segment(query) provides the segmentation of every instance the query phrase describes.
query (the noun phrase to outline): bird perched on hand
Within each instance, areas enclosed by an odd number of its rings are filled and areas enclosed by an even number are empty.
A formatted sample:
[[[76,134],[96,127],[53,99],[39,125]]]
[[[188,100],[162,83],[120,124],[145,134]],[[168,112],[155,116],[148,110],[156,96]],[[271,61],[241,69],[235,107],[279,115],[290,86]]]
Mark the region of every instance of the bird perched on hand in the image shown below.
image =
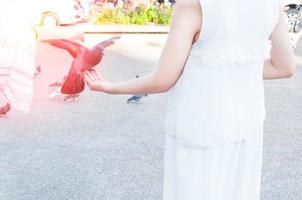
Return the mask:
[[[100,63],[104,54],[104,49],[107,47],[112,45],[117,40],[121,37],[113,37],[97,44],[91,48],[88,48],[78,42],[65,39],[51,39],[42,41],[50,44],[55,47],[67,50],[71,55],[74,59],[72,63],[68,74],[62,85],[60,90],[62,94],[73,95],[73,96],[82,92],[85,87],[85,83],[83,77],[83,71],[90,70]]]

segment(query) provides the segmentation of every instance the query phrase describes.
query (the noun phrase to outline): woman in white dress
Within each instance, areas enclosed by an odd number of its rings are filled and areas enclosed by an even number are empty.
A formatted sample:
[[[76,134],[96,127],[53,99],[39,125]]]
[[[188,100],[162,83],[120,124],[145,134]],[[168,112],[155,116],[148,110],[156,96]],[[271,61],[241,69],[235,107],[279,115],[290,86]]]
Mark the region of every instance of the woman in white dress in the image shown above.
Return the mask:
[[[169,92],[167,105],[164,186],[164,200],[259,200],[262,162],[262,152],[263,122],[265,118],[264,95],[263,79],[273,79],[289,77],[294,73],[294,56],[282,11],[277,0],[199,0],[177,0],[170,32],[156,70],[152,74],[133,80],[117,83],[105,81],[96,71],[85,72],[85,78],[90,90],[113,94],[139,94]],[[265,57],[270,50],[270,57]]]

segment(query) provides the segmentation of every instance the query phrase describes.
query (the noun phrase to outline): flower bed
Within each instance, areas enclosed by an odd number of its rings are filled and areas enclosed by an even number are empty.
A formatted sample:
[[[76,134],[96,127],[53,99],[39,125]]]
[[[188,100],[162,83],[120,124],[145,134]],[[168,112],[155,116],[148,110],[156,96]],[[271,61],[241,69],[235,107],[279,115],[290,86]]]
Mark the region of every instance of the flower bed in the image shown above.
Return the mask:
[[[164,25],[168,25],[171,23],[171,19],[173,11],[173,7],[162,5],[157,4],[149,7],[142,5],[131,11],[128,11],[122,8],[117,7],[115,8],[104,8],[92,7],[92,20],[94,24],[117,24],[132,25],[130,24],[138,25],[157,24]]]

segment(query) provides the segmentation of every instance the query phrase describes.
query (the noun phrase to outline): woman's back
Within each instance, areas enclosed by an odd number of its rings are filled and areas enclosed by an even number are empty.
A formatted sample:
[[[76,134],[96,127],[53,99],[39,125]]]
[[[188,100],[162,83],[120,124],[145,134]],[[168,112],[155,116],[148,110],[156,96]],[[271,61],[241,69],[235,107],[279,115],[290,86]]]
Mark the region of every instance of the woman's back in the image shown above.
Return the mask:
[[[200,40],[200,48],[207,48],[215,50],[224,49],[230,50],[238,48],[245,48],[249,46],[255,46],[263,45],[268,39],[276,25],[279,17],[279,2],[275,0],[257,0],[253,1],[245,0],[227,0],[229,1],[221,0],[200,0],[202,9],[202,28]]]
[[[166,131],[168,135],[177,136],[178,142],[189,146],[206,147],[231,143],[247,137],[262,128],[265,116],[263,82],[263,66],[265,55],[269,49],[269,38],[278,21],[280,12],[279,2],[272,0],[263,1],[233,0],[227,1],[221,0],[201,0],[202,16],[202,23],[200,37],[191,50],[182,74],[170,93],[167,109]]]

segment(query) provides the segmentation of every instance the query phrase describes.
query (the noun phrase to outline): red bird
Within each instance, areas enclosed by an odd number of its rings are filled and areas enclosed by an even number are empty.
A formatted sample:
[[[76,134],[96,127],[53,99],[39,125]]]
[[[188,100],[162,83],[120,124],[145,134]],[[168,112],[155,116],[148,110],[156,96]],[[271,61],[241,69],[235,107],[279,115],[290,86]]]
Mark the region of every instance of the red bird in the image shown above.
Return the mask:
[[[91,48],[88,48],[77,42],[65,39],[55,39],[43,40],[43,42],[46,42],[56,47],[67,50],[71,55],[74,59],[71,65],[70,70],[62,85],[61,89],[61,93],[69,95],[75,95],[82,92],[85,87],[85,83],[83,77],[83,72],[92,69],[101,62],[104,52],[103,54],[105,48],[114,44],[115,40],[120,39],[120,37],[113,37],[109,39],[97,44]]]

